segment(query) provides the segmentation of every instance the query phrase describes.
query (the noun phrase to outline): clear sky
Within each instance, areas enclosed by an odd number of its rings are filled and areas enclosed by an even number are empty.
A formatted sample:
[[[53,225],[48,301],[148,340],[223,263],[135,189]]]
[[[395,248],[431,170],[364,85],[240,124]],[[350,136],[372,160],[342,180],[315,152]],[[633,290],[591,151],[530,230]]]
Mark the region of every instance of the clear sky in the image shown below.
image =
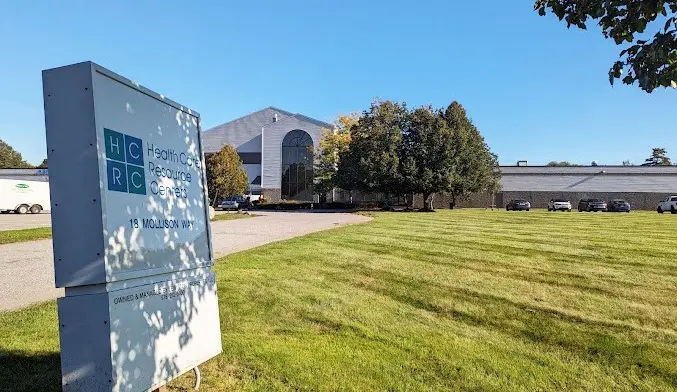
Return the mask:
[[[677,90],[660,90],[648,95],[636,87],[608,85],[607,72],[621,49],[602,37],[598,29],[569,31],[553,17],[541,18],[532,10],[533,0],[440,1],[363,1],[262,0],[258,1],[181,2],[173,1],[35,1],[4,2],[0,18],[0,137],[19,150],[30,163],[39,164],[46,155],[40,70],[88,60],[92,60],[201,113],[205,129],[271,105],[332,123],[337,114],[365,110],[374,97],[404,101],[410,106],[429,104],[440,108],[455,100],[463,104],[502,164],[512,164],[523,158],[536,165],[559,159],[587,165],[594,160],[602,164],[618,164],[627,159],[637,164],[649,156],[651,147],[664,147],[677,160]]]

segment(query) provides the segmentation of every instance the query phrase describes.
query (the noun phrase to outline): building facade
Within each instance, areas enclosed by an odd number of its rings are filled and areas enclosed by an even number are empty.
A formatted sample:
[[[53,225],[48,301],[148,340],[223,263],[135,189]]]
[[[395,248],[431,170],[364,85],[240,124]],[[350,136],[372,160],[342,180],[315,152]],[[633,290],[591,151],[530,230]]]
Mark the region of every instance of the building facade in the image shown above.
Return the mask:
[[[623,199],[630,203],[633,210],[655,210],[660,200],[669,195],[677,195],[677,166],[582,166],[560,167],[538,166],[501,166],[501,190],[494,194],[484,193],[475,194],[464,200],[457,201],[458,207],[486,208],[492,206],[503,208],[510,200],[519,199],[530,201],[532,208],[547,208],[548,202],[555,197],[569,200],[575,208],[581,199],[590,198],[597,198],[607,201],[614,199]],[[436,208],[449,208],[451,200],[447,194],[437,194],[433,202]],[[421,207],[423,203],[419,194],[414,199],[414,206]]]
[[[660,200],[668,195],[677,193],[677,166],[582,166],[560,167],[514,166],[502,166],[501,192],[497,194],[496,204],[502,206],[512,199],[528,199],[535,208],[545,208],[551,198],[564,198],[570,200],[575,207],[580,199],[589,198],[599,198],[607,201],[613,199],[624,199],[630,203],[633,209],[652,210],[656,208]]]
[[[334,129],[331,124],[273,107],[269,107],[205,131],[202,138],[205,154],[215,153],[226,145],[231,145],[236,149],[243,162],[250,181],[248,192],[253,195],[261,194],[270,201],[290,200],[303,201],[313,201],[313,156],[312,149],[318,146],[323,130]],[[528,199],[534,208],[546,208],[550,198],[567,198],[575,205],[583,198],[598,198],[606,200],[621,198],[627,200],[634,209],[652,210],[656,208],[658,201],[670,194],[677,194],[677,166],[648,167],[644,166],[574,166],[566,167],[530,166],[524,161],[516,166],[501,166],[501,190],[495,194],[476,194],[465,200],[457,200],[457,207],[503,207],[512,199]],[[342,202],[373,202],[380,198],[385,200],[385,195],[369,194],[363,195],[358,192],[336,191],[327,199]],[[434,199],[434,205],[439,208],[448,208],[451,201],[447,194],[437,194]],[[423,205],[419,195],[414,198],[414,205]]]
[[[236,149],[248,174],[250,184],[247,192],[252,195],[262,195],[270,201],[290,200],[305,201],[313,201],[312,185],[313,181],[313,148],[318,146],[323,130],[333,130],[333,125],[298,114],[291,113],[274,107],[269,107],[248,115],[204,131],[202,137],[204,152],[208,154],[217,152],[226,145],[231,145]]]

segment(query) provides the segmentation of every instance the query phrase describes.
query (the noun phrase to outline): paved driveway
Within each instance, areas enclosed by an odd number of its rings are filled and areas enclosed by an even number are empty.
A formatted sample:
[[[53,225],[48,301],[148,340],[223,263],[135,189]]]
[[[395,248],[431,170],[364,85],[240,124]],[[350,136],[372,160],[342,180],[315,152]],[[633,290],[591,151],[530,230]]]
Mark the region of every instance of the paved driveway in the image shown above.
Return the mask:
[[[12,214],[0,214],[0,231],[24,229],[40,227],[47,227],[51,226],[51,216],[49,213],[33,214],[27,214],[23,215],[11,213]]]
[[[256,212],[262,216],[246,219],[212,222],[213,246],[217,257],[269,243],[340,226],[365,222],[371,219],[365,216],[343,213],[312,213]],[[0,311],[20,308],[32,303],[48,300],[63,295],[63,289],[54,289],[54,278],[51,239],[29,242],[0,245]],[[50,225],[48,214],[36,216],[45,221],[42,226]],[[2,215],[3,218],[14,215]],[[16,216],[21,219],[27,216]]]

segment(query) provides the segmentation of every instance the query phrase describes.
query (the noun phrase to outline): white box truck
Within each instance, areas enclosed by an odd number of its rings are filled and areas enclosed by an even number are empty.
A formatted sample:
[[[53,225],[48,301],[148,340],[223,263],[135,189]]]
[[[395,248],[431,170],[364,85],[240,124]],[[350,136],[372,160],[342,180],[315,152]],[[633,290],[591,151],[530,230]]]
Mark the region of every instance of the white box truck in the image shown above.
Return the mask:
[[[31,213],[36,214],[50,209],[50,198],[49,183],[42,181],[16,180],[14,179],[0,179],[0,212],[5,213],[12,211],[21,214]]]

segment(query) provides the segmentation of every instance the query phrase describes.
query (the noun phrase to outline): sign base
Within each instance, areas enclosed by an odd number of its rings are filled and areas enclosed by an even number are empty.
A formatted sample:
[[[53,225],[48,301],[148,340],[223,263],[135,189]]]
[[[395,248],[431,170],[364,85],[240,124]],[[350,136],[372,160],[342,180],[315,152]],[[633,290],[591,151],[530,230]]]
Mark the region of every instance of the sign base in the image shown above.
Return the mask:
[[[202,274],[192,277],[172,280],[113,291],[63,297],[58,300],[63,391],[116,392],[138,392],[152,390],[161,386],[221,352],[221,340],[218,317],[217,291],[213,272],[207,270]]]

